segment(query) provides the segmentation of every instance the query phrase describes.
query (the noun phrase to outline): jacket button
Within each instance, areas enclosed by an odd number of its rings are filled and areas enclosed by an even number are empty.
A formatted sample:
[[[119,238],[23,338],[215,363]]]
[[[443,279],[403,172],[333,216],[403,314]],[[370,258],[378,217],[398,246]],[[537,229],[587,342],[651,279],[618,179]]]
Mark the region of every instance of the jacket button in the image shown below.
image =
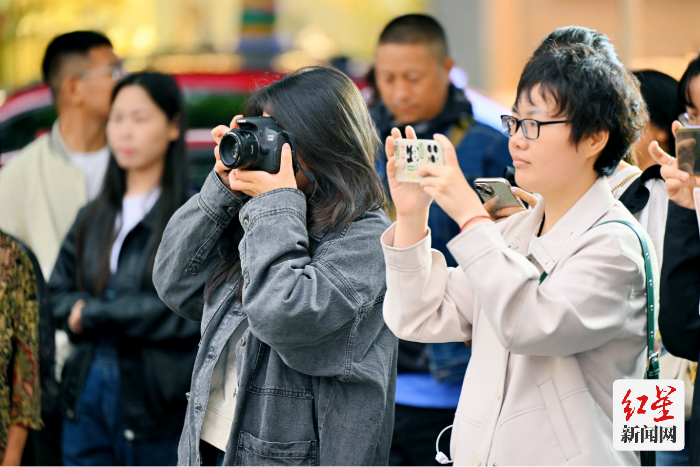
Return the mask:
[[[74,419],[75,415],[72,409],[68,409],[67,408],[66,413],[67,418],[72,419]]]
[[[234,211],[234,207],[229,207],[228,206],[227,211],[230,213]]]
[[[124,438],[128,441],[133,441],[135,437],[135,435],[133,431],[129,429],[126,429],[124,432]]]
[[[247,229],[249,225],[249,222],[247,218],[243,220],[243,224],[242,224],[244,229]]]
[[[241,346],[245,346],[246,340],[245,342],[245,337],[241,337],[240,341],[239,341]]]

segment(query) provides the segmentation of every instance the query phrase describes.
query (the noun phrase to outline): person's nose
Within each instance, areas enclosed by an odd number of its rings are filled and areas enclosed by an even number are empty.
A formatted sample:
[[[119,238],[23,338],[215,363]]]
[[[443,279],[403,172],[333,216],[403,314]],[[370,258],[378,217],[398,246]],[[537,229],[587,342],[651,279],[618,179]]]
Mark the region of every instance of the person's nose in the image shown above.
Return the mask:
[[[394,94],[395,100],[399,102],[403,102],[411,100],[413,95],[410,84],[405,80],[397,80],[397,83],[395,85]]]
[[[526,150],[529,146],[529,140],[524,136],[523,129],[522,125],[519,125],[517,131],[510,137],[509,141],[509,145],[520,150]]]

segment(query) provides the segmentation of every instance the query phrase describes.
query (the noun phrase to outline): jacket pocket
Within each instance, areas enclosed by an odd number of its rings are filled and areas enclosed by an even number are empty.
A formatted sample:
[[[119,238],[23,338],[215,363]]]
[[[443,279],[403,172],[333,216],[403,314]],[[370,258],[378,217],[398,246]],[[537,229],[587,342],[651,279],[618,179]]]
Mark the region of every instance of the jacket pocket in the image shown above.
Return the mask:
[[[317,441],[303,441],[283,443],[263,441],[245,432],[240,432],[236,456],[236,465],[259,466],[304,466],[317,465],[318,450],[317,449]]]
[[[567,461],[572,459],[580,454],[580,449],[568,422],[556,389],[553,380],[549,379],[538,386],[545,404],[547,413],[554,429],[555,434]]]

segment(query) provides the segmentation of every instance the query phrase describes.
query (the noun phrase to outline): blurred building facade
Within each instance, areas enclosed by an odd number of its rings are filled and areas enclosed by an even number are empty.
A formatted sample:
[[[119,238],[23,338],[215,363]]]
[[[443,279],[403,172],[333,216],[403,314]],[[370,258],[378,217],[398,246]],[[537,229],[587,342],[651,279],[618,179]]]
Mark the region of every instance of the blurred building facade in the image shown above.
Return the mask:
[[[131,72],[151,67],[166,72],[228,73],[245,68],[269,68],[275,71],[293,70],[305,65],[328,62],[335,57],[344,57],[349,72],[356,75],[363,74],[371,63],[377,38],[383,26],[393,17],[410,12],[431,12],[446,26],[452,53],[459,67],[466,70],[470,86],[510,107],[518,78],[527,58],[543,36],[557,27],[575,24],[593,28],[609,35],[629,69],[656,68],[678,78],[700,46],[700,30],[695,26],[700,14],[700,1],[694,0],[238,0],[0,0],[0,104],[7,92],[40,80],[40,64],[46,44],[56,35],[76,29],[92,29],[106,33]]]

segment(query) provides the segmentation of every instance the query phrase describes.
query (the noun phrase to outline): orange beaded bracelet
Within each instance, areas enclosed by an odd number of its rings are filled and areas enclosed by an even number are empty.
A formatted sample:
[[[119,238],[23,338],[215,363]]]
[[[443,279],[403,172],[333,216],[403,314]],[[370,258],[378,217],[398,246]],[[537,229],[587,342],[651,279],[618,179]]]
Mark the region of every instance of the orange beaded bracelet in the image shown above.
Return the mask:
[[[485,218],[490,220],[494,220],[493,219],[491,216],[485,215],[478,215],[469,219],[462,225],[460,229],[460,233],[463,231],[467,224],[468,224],[472,221],[479,218]]]

